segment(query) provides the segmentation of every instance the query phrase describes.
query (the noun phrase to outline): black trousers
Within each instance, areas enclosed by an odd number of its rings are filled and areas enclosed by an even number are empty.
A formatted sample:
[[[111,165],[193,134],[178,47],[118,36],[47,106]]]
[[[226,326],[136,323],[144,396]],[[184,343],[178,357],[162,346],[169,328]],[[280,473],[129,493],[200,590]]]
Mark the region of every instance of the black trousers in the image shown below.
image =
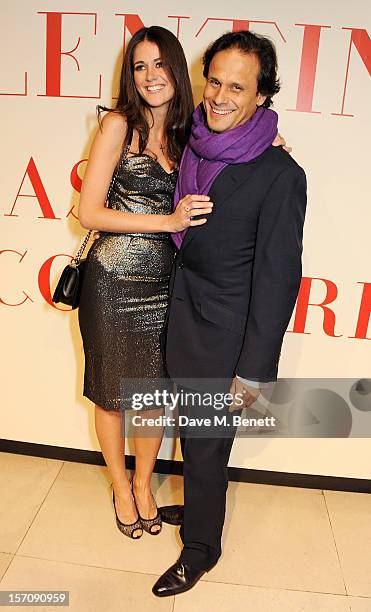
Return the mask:
[[[180,536],[184,545],[181,555],[183,561],[192,563],[195,568],[205,569],[217,561],[222,552],[221,541],[226,505],[226,494],[228,486],[228,463],[237,427],[233,425],[233,415],[241,415],[241,410],[230,412],[225,404],[221,410],[217,410],[212,406],[207,406],[204,401],[210,394],[200,393],[201,400],[186,401],[178,404],[179,417],[194,418],[210,419],[212,426],[206,427],[179,424],[180,440],[183,459],[184,495],[184,521],[180,528]],[[222,425],[213,423],[215,415],[220,420],[225,419]],[[193,390],[182,388],[183,392],[198,393]]]

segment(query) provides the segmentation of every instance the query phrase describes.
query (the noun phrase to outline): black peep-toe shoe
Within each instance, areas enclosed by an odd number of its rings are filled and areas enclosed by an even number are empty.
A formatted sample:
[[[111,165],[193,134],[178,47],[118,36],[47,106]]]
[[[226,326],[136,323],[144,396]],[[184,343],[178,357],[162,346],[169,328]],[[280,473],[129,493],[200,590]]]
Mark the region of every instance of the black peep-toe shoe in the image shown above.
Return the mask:
[[[126,524],[120,521],[117,514],[115,503],[115,498],[113,486],[111,484],[112,488],[112,498],[114,510],[115,510],[116,522],[118,529],[125,535],[133,539],[138,539],[142,537],[143,533],[143,527],[138,512],[138,518],[134,523],[130,524]],[[134,535],[134,532],[140,529],[142,532],[140,535]]]
[[[144,530],[148,533],[152,535],[157,535],[161,532],[162,528],[162,521],[160,513],[156,505],[157,512],[156,516],[151,519],[145,519],[140,515],[137,504],[136,505],[139,519],[142,526]],[[133,488],[133,478],[131,481],[131,485],[133,497],[136,504],[135,496]],[[152,528],[156,526],[160,526],[160,529],[154,530]]]

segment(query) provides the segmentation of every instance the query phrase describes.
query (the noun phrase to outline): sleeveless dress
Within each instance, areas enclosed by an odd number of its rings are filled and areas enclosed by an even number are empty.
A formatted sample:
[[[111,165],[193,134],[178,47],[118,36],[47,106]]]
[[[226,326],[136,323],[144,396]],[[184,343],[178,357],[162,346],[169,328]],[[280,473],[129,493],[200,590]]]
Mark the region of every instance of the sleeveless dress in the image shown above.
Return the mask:
[[[163,361],[159,336],[164,323],[168,302],[168,288],[171,270],[175,254],[175,248],[168,233],[122,233],[100,232],[100,236],[92,245],[87,255],[85,271],[78,312],[78,316],[85,357],[85,365],[83,395],[106,410],[121,411],[133,408],[133,394],[167,390],[172,391],[172,384],[167,374]],[[116,169],[116,177],[106,205],[112,209],[141,214],[170,214],[178,171],[168,172],[152,157],[144,153],[121,159]],[[159,409],[159,404],[144,409]]]

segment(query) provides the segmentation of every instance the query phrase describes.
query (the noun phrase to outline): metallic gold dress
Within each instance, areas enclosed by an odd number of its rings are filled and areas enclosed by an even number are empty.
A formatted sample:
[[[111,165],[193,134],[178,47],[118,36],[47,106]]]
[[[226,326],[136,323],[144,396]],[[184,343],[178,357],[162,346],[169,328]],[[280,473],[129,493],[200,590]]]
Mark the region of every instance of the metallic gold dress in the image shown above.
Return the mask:
[[[167,376],[161,353],[159,337],[164,322],[168,300],[168,286],[175,248],[168,233],[116,233],[100,232],[100,237],[92,245],[88,253],[78,315],[85,356],[85,366],[83,395],[106,410],[120,411],[132,408],[132,394],[140,392],[152,392],[159,387],[171,391],[172,385]],[[116,171],[116,178],[108,200],[108,206],[113,209],[141,214],[170,214],[178,171],[169,173],[153,158],[145,154],[128,157],[120,162]],[[146,408],[158,408],[158,404]]]

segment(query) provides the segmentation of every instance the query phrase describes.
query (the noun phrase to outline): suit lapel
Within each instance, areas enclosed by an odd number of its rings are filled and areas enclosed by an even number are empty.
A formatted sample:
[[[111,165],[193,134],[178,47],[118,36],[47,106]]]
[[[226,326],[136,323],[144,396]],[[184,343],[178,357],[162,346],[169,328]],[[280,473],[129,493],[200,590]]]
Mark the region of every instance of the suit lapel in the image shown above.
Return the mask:
[[[208,195],[209,195],[214,205],[212,215],[213,217],[218,211],[228,200],[237,189],[246,181],[250,178],[256,159],[246,163],[227,166],[216,178],[212,185]],[[190,227],[187,231],[181,245],[180,251],[183,251],[207,223],[202,225]]]

